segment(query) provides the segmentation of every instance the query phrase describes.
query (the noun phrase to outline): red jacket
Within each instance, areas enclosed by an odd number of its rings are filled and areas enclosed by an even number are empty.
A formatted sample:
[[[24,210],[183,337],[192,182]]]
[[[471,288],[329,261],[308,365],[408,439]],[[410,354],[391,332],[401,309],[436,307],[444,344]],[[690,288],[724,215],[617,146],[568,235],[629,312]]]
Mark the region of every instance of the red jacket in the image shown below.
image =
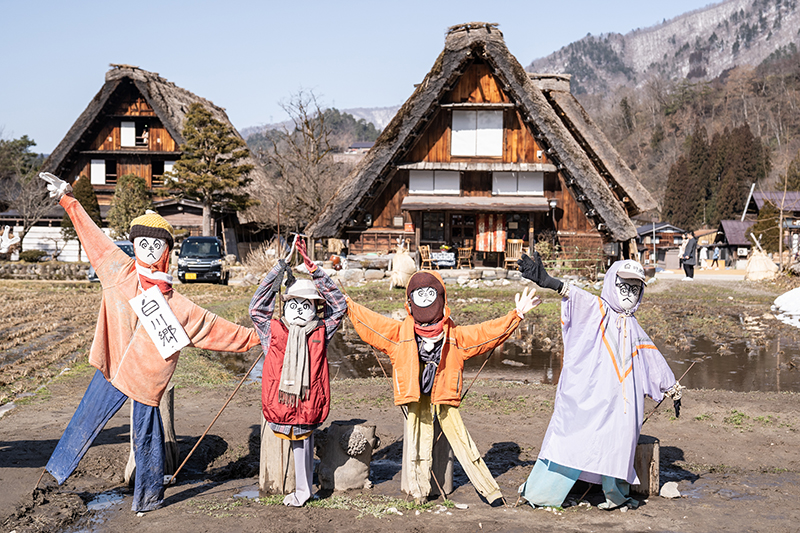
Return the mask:
[[[288,334],[288,329],[282,321],[272,319],[271,324],[271,338],[269,348],[266,354],[262,374],[262,402],[264,418],[269,422],[286,425],[310,425],[322,423],[328,416],[330,405],[330,396],[329,373],[326,355],[326,328],[321,320],[318,327],[308,336],[308,347],[310,363],[310,374],[309,395],[307,400],[299,402],[295,408],[278,402],[278,392]]]

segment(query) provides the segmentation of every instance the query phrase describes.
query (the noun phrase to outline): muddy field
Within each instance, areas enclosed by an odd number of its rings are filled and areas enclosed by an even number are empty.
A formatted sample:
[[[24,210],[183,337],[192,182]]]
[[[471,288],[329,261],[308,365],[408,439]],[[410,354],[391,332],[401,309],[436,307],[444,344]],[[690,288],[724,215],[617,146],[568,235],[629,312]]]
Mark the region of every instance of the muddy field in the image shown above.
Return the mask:
[[[800,520],[800,449],[798,393],[740,392],[698,389],[687,391],[679,420],[665,405],[646,423],[642,433],[658,437],[661,445],[661,482],[678,481],[682,499],[646,498],[639,510],[606,512],[596,508],[603,495],[590,491],[585,498],[592,506],[576,504],[554,512],[523,507],[494,509],[481,500],[457,466],[452,501],[470,505],[465,511],[441,500],[416,508],[400,492],[400,458],[402,451],[402,415],[392,402],[390,384],[383,378],[333,380],[333,404],[328,421],[357,420],[376,425],[381,444],[373,457],[372,490],[326,496],[302,509],[283,508],[273,498],[247,499],[258,480],[260,387],[256,383],[245,385],[190,460],[176,485],[168,488],[165,507],[140,517],[130,511],[131,491],[121,483],[129,445],[129,411],[127,405],[109,422],[73,476],[60,488],[48,474],[36,494],[30,493],[94,372],[85,363],[100,297],[99,288],[80,283],[57,285],[5,282],[0,312],[0,343],[4,348],[0,378],[2,398],[15,398],[15,406],[0,419],[0,522],[3,531],[173,531],[177,533],[226,530],[241,531],[579,531],[615,529],[626,531],[797,531]],[[554,385],[483,379],[477,381],[461,409],[465,422],[508,501],[516,502],[516,489],[529,474],[553,409]],[[700,334],[715,335],[720,346],[743,337],[755,342],[778,329],[788,336],[796,334],[769,318],[769,303],[786,288],[779,286],[744,286],[730,282],[687,288],[679,283],[660,282],[649,289],[641,320],[647,331],[668,325],[653,334],[676,344]],[[176,375],[176,428],[182,456],[188,453],[233,388],[233,376],[204,355],[189,350],[182,356]],[[177,288],[193,300],[230,319],[242,322],[252,288],[197,285]],[[458,322],[468,323],[495,316],[510,307],[480,306],[481,300],[507,299],[519,287],[508,287],[506,293],[463,292],[450,298]],[[558,346],[558,328],[550,325],[557,312],[557,300],[549,297],[539,311],[534,342]],[[348,288],[359,301],[390,304],[397,293]],[[110,507],[98,510],[96,496],[110,493]],[[799,360],[800,354],[787,354],[787,361]],[[244,357],[250,361],[257,356],[255,350]]]

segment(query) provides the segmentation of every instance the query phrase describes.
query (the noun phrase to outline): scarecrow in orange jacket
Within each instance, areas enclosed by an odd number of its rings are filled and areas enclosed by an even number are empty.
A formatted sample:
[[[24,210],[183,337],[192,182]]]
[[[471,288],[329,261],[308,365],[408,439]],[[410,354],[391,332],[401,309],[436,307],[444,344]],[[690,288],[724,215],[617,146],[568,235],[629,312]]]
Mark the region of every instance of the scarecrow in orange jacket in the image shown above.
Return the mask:
[[[402,321],[394,320],[369,310],[347,298],[347,312],[362,340],[389,356],[393,366],[393,384],[395,405],[407,407],[406,434],[409,440],[403,460],[408,476],[408,491],[418,501],[424,501],[430,494],[434,417],[438,418],[442,430],[463,469],[479,493],[491,503],[501,499],[502,494],[465,427],[458,410],[462,397],[464,360],[485,353],[502,344],[518,326],[525,313],[541,302],[526,290],[516,296],[516,307],[503,317],[471,326],[456,326],[450,317],[443,280],[437,272],[419,271],[410,278],[406,291],[408,316]]]
[[[71,193],[71,186],[52,174],[41,172],[40,177],[47,182],[51,197],[55,197],[70,217],[82,245],[101,282],[103,294],[89,362],[98,369],[46,467],[60,485],[70,476],[97,435],[129,397],[134,401],[131,428],[134,453],[137,466],[132,511],[149,511],[159,508],[163,501],[164,439],[159,404],[176,367],[181,347],[188,345],[215,351],[243,352],[260,343],[255,330],[233,324],[201,308],[172,290],[172,278],[168,273],[170,251],[173,246],[173,229],[165,219],[151,211],[131,222],[130,237],[134,244],[136,258],[131,258],[114,244],[91,219]]]

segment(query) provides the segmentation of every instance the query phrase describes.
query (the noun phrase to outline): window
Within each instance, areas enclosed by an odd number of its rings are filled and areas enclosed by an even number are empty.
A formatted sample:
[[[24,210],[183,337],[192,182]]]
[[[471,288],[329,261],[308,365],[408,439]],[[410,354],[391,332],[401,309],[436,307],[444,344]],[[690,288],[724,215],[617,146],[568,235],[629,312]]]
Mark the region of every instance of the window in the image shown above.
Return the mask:
[[[492,195],[513,195],[544,196],[543,179],[543,172],[493,172],[493,178]]]
[[[679,246],[682,242],[682,237],[673,237],[673,244],[678,244]]]
[[[90,167],[90,181],[92,185],[99,184],[106,184],[106,164],[105,160],[91,160]]]
[[[114,160],[106,160],[105,163],[105,184],[116,184],[117,180],[117,162]]]
[[[477,156],[498,157],[502,156],[503,140],[503,111],[454,110],[452,114],[451,155],[456,156]]]
[[[164,161],[152,161],[151,166],[151,186],[156,187],[163,186],[164,182],[163,173],[164,175]]]
[[[421,171],[411,170],[409,176],[409,190],[410,194],[460,194],[460,172],[452,171]]]
[[[451,231],[451,240],[463,246],[474,246],[475,232],[475,215],[469,214],[452,214],[450,219]]]
[[[125,121],[121,122],[120,133],[121,147],[135,147],[136,143],[136,126],[135,122],[130,122]]]
[[[444,242],[444,213],[440,212],[422,212],[421,241],[429,241]]]

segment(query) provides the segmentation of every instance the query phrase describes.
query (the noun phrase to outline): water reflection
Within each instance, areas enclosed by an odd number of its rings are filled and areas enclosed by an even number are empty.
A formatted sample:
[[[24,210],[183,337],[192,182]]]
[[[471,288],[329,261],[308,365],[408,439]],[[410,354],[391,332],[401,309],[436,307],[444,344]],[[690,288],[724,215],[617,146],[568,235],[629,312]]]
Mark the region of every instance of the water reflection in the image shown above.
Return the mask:
[[[676,377],[680,377],[694,360],[700,360],[683,380],[682,384],[690,388],[709,388],[737,391],[800,391],[800,345],[795,341],[778,335],[758,343],[750,341],[719,346],[703,336],[694,338],[688,351],[680,350],[658,339],[653,339],[665,356]],[[487,361],[485,355],[474,357],[465,363],[465,377],[470,380],[486,362],[480,378],[522,381],[533,383],[557,384],[561,369],[561,353],[535,349],[531,346],[536,324],[530,322],[522,324],[512,337],[496,350]],[[348,321],[344,322],[329,346],[328,353],[331,379],[383,376],[383,372],[391,373],[391,365],[387,356],[376,351],[361,341]],[[222,363],[230,370],[240,375],[245,372],[253,362],[245,360],[238,354],[218,354]],[[250,376],[255,380],[261,379],[261,363]]]

